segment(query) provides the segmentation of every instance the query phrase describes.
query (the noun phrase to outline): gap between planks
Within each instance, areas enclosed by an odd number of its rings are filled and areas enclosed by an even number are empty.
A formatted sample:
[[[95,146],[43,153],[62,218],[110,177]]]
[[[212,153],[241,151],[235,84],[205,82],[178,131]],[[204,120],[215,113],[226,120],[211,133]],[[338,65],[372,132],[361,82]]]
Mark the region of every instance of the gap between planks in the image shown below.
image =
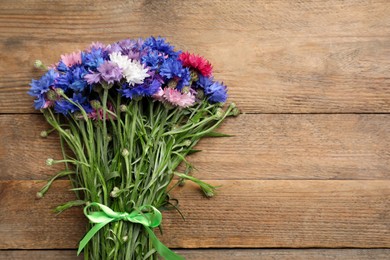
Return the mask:
[[[164,235],[161,240],[170,247],[177,248],[304,248],[312,247],[319,248],[338,248],[342,247],[363,248],[383,248],[390,247],[390,180],[353,181],[339,180],[290,181],[276,180],[242,180],[226,181],[209,181],[215,185],[222,185],[216,197],[206,200],[195,185],[187,182],[185,186],[174,191],[172,196],[180,201],[180,209],[186,219],[185,222],[176,211],[163,211],[163,225]],[[35,194],[44,183],[36,181],[0,181],[0,220],[0,235],[2,239],[0,249],[23,249],[76,248],[78,242],[85,232],[86,219],[82,214],[81,208],[75,208],[56,216],[52,211],[55,206],[75,198],[72,192],[68,181],[57,181],[44,199],[36,199]]]
[[[390,155],[389,151],[390,143],[390,136],[388,132],[390,125],[390,114],[358,115],[323,114],[309,115],[258,114],[254,115],[244,114],[234,118],[229,118],[217,131],[234,136],[225,138],[208,138],[200,141],[196,148],[203,151],[187,158],[196,168],[193,174],[202,179],[307,179],[390,179]],[[50,168],[44,164],[48,157],[57,159],[61,158],[61,151],[57,134],[51,135],[46,139],[40,137],[40,132],[49,128],[42,115],[0,115],[0,124],[7,127],[0,127],[0,180],[45,179],[64,167],[60,164]]]

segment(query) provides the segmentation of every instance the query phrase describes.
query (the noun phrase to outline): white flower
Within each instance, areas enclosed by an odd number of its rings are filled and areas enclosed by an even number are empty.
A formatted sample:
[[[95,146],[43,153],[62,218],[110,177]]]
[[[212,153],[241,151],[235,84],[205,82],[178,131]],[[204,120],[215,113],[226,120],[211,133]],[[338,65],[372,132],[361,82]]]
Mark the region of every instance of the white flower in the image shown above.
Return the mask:
[[[124,77],[125,77],[128,83],[132,86],[135,84],[141,84],[143,83],[145,78],[150,77],[151,76],[147,73],[148,69],[143,67],[141,63],[138,61],[133,61],[131,60],[127,57],[122,55],[118,52],[113,52],[115,53],[110,54],[110,60],[118,65],[118,67],[122,69]]]
[[[121,53],[117,52],[114,52],[109,55],[111,61],[117,64],[119,68],[121,68],[123,70],[126,68],[131,61],[126,56],[122,56]]]

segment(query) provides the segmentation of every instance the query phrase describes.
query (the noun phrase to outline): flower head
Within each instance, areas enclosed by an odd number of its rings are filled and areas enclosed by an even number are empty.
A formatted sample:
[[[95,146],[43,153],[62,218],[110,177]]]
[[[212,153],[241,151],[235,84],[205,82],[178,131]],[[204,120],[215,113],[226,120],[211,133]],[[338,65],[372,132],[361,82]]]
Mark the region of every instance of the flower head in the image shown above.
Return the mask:
[[[160,37],[156,38],[154,37],[150,37],[146,39],[142,47],[145,49],[157,50],[159,52],[172,57],[177,57],[178,53],[174,51],[174,46],[171,45],[165,41],[165,38]]]
[[[31,84],[30,85],[31,87],[28,93],[30,95],[36,97],[36,100],[34,100],[34,108],[39,109],[47,107],[48,105],[46,98],[46,94],[54,84],[55,80],[58,75],[59,74],[52,69],[50,69],[47,73],[42,76],[39,80],[32,80]]]
[[[115,81],[119,82],[121,80],[122,76],[122,69],[115,63],[111,61],[106,61],[101,65],[97,68],[98,72],[94,72],[84,75],[84,80],[85,78],[89,85],[90,84],[96,83],[104,81],[112,85]]]
[[[227,97],[227,87],[221,83],[219,82],[214,82],[214,83],[205,88],[204,92],[208,97],[209,102],[212,103],[223,103],[226,101]]]
[[[124,97],[132,99],[134,98],[147,96],[151,96],[157,93],[161,86],[161,84],[158,80],[155,79],[151,80],[147,80],[149,81],[143,84],[138,84],[134,86],[133,87],[128,84],[124,84],[122,89],[121,92]]]
[[[183,62],[183,66],[192,68],[196,70],[204,76],[208,77],[211,76],[212,72],[212,66],[210,62],[201,56],[194,54],[190,54],[189,52],[185,52],[180,54],[179,59]]]
[[[163,98],[171,104],[177,106],[184,108],[187,107],[192,106],[195,102],[195,96],[190,93],[182,93],[179,91],[175,89],[169,88],[165,88],[163,91]]]
[[[117,64],[120,69],[122,70],[123,74],[125,77],[130,86],[132,86],[135,84],[141,84],[143,83],[145,78],[150,77],[150,74],[147,73],[148,69],[143,67],[143,65],[138,61],[133,61],[117,52],[109,54],[110,59],[113,63]]]
[[[68,67],[70,67],[76,64],[81,64],[82,60],[81,57],[81,53],[79,50],[78,52],[74,52],[70,54],[67,54],[61,55],[61,59],[62,63],[66,65]]]
[[[180,90],[185,86],[189,84],[191,77],[189,69],[183,67],[180,61],[172,58],[168,58],[170,59],[165,60],[160,69],[160,75],[165,78],[168,79],[172,79],[176,80],[177,84],[176,87],[179,91]]]

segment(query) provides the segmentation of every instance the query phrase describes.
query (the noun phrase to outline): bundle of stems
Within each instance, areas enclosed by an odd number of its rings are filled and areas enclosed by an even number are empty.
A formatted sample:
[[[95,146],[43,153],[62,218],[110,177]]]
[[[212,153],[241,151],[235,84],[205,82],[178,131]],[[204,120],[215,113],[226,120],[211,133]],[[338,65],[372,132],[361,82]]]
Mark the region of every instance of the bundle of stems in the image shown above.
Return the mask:
[[[61,91],[56,92],[61,97],[76,106],[80,111],[65,117],[56,113],[50,108],[42,110],[47,121],[59,135],[64,159],[58,160],[48,159],[46,164],[65,163],[66,169],[51,178],[37,195],[43,196],[55,178],[69,176],[77,199],[58,206],[56,210],[60,212],[73,206],[88,205],[93,202],[102,203],[117,212],[130,212],[145,205],[150,205],[160,210],[178,207],[170,199],[170,191],[185,179],[196,182],[207,197],[213,196],[216,187],[202,181],[191,175],[192,165],[186,160],[186,156],[197,151],[194,147],[202,137],[211,136],[218,137],[225,136],[214,131],[228,116],[237,115],[239,111],[233,103],[223,109],[220,104],[211,104],[203,101],[189,108],[174,107],[148,98],[125,100],[115,91],[104,85],[98,92],[100,101],[94,103],[94,108],[101,113],[101,119],[92,118],[80,105],[74,102]],[[126,221],[115,221],[106,225],[95,234],[84,249],[84,259],[157,259],[156,249],[143,225]],[[185,166],[183,172],[178,172],[177,168],[183,162]],[[168,187],[175,175],[179,180]],[[94,226],[90,223],[88,229]],[[97,210],[92,207],[89,211]]]

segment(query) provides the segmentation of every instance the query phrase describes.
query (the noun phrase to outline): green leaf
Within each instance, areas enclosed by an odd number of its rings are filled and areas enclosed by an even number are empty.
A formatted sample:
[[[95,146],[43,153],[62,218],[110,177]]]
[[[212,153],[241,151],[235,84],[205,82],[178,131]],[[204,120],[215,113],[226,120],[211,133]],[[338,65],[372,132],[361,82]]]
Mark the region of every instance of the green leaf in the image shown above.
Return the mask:
[[[107,181],[114,178],[120,177],[120,175],[118,171],[111,171],[113,172],[109,172],[105,174],[105,180]]]
[[[56,213],[61,213],[66,210],[72,207],[76,206],[80,206],[85,204],[85,201],[81,200],[73,200],[75,201],[70,201],[56,207],[54,210]]]
[[[189,150],[188,154],[187,152],[188,155],[200,152],[203,150],[196,149],[192,149],[190,150]]]

